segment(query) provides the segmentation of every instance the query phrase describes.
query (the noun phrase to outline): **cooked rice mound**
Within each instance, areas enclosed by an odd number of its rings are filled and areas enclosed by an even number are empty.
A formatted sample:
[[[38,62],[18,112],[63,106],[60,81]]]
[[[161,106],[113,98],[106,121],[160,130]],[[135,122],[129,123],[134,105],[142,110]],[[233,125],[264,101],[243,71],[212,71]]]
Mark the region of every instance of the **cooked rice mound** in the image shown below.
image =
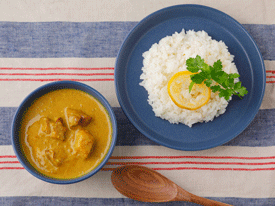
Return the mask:
[[[212,120],[225,112],[228,103],[225,99],[218,96],[218,92],[215,93],[211,92],[211,97],[208,103],[202,107],[196,110],[190,110],[179,108],[171,99],[167,90],[167,84],[171,77],[176,73],[182,71],[186,71],[186,60],[191,57],[195,58],[197,54],[202,57],[207,64],[212,65],[218,60],[220,59],[223,66],[223,70],[227,73],[239,73],[233,61],[234,56],[230,54],[227,47],[224,42],[214,40],[204,31],[200,31],[196,32],[192,30],[186,32],[183,29],[182,32],[178,33],[177,32],[170,36],[165,37],[157,43],[153,44],[149,50],[143,53],[143,65],[142,70],[143,72],[139,78],[143,81],[139,84],[146,89],[148,93],[148,102],[152,107],[153,111],[157,117],[167,120],[171,123],[175,124],[182,123],[190,127],[194,124],[200,122],[207,122]]]

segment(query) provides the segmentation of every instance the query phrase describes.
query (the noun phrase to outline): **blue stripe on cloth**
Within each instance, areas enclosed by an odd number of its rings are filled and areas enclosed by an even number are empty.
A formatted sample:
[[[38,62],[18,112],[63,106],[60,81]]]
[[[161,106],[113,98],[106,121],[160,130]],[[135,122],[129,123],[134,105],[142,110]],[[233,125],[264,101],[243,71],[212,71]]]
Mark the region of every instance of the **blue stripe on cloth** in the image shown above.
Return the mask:
[[[119,49],[124,39],[130,31],[138,22],[0,22],[0,58],[67,58],[71,57],[84,58],[89,58],[108,57],[112,58],[116,57]],[[275,60],[275,41],[274,39],[275,25],[245,24],[244,26],[256,41],[265,60]]]
[[[226,146],[248,146],[253,147],[260,146],[275,146],[275,109],[270,109],[268,110],[259,110],[256,116],[249,126],[237,137],[229,142],[224,145]],[[128,119],[125,115],[120,107],[113,108],[117,119],[118,129],[118,134],[117,145],[121,146],[126,145],[130,146],[143,145],[159,145],[147,138],[136,129]],[[10,145],[11,143],[10,132],[12,119],[15,113],[16,109],[15,107],[2,107],[0,110],[0,145]]]
[[[128,33],[138,22],[93,22],[87,23],[65,22],[0,22],[0,58],[45,58],[76,57],[82,58],[111,57],[116,57],[119,49],[124,39]]]
[[[0,197],[0,205],[32,206],[39,205],[45,205],[49,206],[53,205],[64,206],[78,205],[93,206],[127,206],[131,205],[136,206],[149,206],[156,205],[153,203],[148,203],[140,202],[126,198],[82,198],[60,197]],[[243,198],[225,197],[221,197],[217,198],[211,197],[211,199],[233,205],[240,206],[255,206],[253,205],[262,206],[266,206],[275,205],[275,198]],[[159,206],[196,206],[199,204],[184,202],[171,202],[167,203],[155,203]]]
[[[261,52],[264,59],[265,60],[275,60],[275,25],[259,25],[249,24],[245,24],[244,27],[250,34],[253,38],[258,46]]]

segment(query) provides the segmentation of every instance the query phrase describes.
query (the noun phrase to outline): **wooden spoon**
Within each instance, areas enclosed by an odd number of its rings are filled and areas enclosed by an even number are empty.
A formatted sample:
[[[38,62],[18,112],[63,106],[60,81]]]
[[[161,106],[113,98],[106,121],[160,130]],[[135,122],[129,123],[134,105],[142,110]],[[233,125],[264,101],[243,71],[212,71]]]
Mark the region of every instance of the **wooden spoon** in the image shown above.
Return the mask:
[[[125,166],[119,167],[114,170],[111,176],[111,179],[114,186],[121,194],[132,199],[144,202],[163,202],[180,201],[184,201],[191,202],[207,206],[228,206],[228,204],[223,203],[208,199],[197,196],[190,193],[186,191],[159,173],[153,170],[143,166],[131,165],[127,165]]]

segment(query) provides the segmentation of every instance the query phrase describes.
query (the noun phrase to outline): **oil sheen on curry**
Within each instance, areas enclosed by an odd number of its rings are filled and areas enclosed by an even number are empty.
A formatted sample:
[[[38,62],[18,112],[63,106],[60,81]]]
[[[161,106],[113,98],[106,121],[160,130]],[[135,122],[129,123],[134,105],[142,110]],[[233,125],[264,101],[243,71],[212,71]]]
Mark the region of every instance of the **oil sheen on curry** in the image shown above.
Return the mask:
[[[60,179],[69,179],[79,177],[86,174],[93,169],[102,161],[109,149],[111,141],[112,131],[110,118],[106,110],[100,102],[90,95],[79,90],[71,89],[61,89],[46,94],[35,101],[25,114],[20,133],[23,150],[27,158],[34,167],[40,172],[47,176]]]

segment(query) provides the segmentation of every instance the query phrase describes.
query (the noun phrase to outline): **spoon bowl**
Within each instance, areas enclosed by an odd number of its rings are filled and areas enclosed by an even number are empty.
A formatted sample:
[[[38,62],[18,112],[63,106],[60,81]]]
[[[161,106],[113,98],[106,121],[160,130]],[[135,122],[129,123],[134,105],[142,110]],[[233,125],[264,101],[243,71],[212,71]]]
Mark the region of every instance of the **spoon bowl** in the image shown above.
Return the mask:
[[[208,199],[197,196],[186,191],[164,176],[157,172],[149,168],[143,166],[133,165],[127,165],[116,168],[111,175],[111,179],[112,183],[117,190],[122,194],[127,197],[138,201],[147,202],[161,202],[184,201],[191,202],[207,206],[228,206],[228,204],[223,203]]]

